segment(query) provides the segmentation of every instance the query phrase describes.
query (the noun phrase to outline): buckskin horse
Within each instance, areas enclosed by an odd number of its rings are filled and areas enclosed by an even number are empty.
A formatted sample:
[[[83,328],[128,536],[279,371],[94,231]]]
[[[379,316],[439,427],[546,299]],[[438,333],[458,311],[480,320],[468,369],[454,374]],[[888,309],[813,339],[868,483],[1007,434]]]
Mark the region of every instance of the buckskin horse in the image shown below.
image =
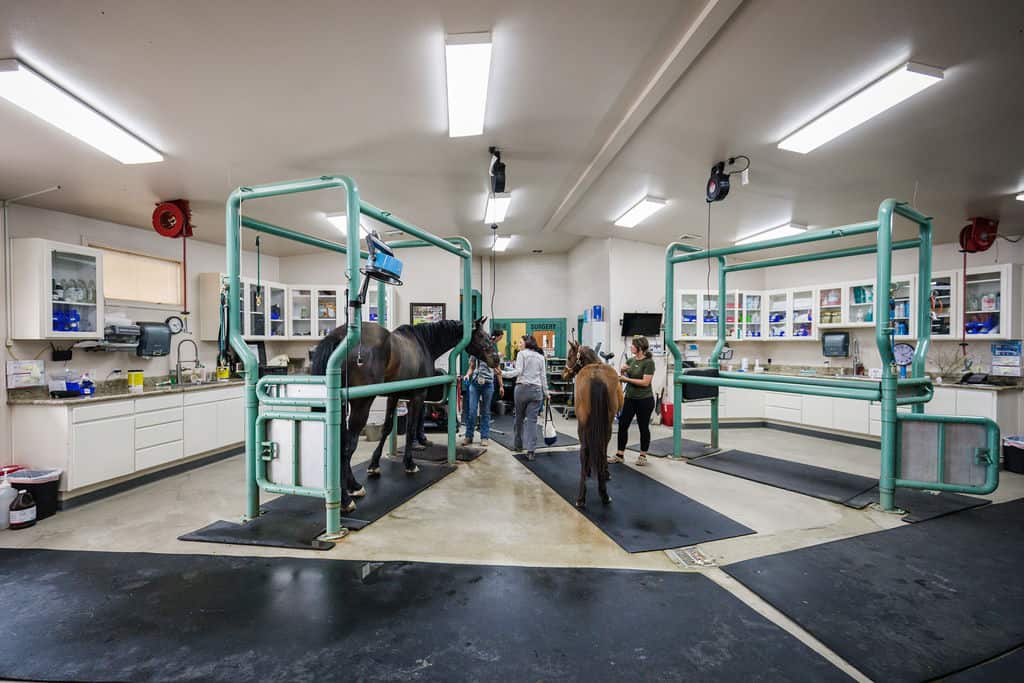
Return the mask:
[[[350,349],[342,371],[344,384],[350,387],[435,376],[435,360],[456,346],[463,336],[463,322],[454,320],[444,320],[439,322],[414,325],[403,325],[390,332],[376,323],[362,323],[361,342]],[[380,476],[379,462],[385,440],[390,434],[398,401],[405,398],[409,404],[403,464],[408,475],[419,471],[412,458],[412,448],[422,413],[424,400],[430,389],[418,389],[388,395],[386,416],[380,441],[374,451],[368,471],[368,476]],[[366,424],[374,396],[349,400],[347,428],[342,430],[342,458],[344,485],[342,489],[342,510],[348,513],[355,509],[355,502],[350,498],[365,496],[365,490],[355,478],[351,466],[351,457],[357,445],[359,435]],[[495,345],[483,327],[486,317],[474,321],[471,337],[466,351],[495,369],[500,361]],[[343,325],[336,328],[320,341],[313,353],[311,374],[324,375],[330,355],[345,338],[347,326]]]
[[[604,363],[593,349],[570,340],[566,365],[562,375],[564,381],[575,377],[575,396],[574,403],[578,426],[578,436],[580,443],[580,481],[576,507],[583,508],[586,503],[586,479],[593,474],[597,478],[599,494],[604,504],[612,502],[605,485],[609,478],[607,454],[614,418],[623,405],[623,391],[617,374],[612,367]]]

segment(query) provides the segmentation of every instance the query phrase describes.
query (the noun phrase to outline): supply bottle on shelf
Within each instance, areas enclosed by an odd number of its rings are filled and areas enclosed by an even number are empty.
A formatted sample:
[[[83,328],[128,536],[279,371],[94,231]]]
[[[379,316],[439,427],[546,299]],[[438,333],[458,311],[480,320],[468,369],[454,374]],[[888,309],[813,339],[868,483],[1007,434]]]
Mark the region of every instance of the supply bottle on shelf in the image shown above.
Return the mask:
[[[31,494],[25,490],[19,490],[16,497],[10,505],[9,517],[10,529],[15,530],[31,527],[36,523],[37,513],[36,504]]]

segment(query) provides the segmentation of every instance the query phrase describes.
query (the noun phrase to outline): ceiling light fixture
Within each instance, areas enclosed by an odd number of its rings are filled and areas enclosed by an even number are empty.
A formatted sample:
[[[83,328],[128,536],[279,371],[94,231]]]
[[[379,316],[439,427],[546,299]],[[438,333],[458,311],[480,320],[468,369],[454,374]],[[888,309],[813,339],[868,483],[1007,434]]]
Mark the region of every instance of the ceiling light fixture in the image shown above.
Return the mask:
[[[340,231],[347,237],[347,214],[343,213],[335,213],[333,214],[326,214],[327,220]],[[361,236],[365,238],[370,232],[360,221],[359,227]]]
[[[499,236],[495,238],[492,248],[493,251],[498,252],[502,252],[506,251],[512,240],[511,236]]]
[[[485,214],[483,222],[487,224],[497,224],[502,223],[505,219],[510,206],[511,198],[511,193],[491,193],[487,198],[485,210]]]
[[[164,157],[158,151],[71,94],[15,59],[0,60],[0,96],[23,109],[124,164],[138,164],[160,162]]]
[[[1024,193],[1021,193],[1016,196],[1016,200],[1019,201],[1024,201]]]
[[[614,223],[615,226],[628,228],[632,228],[666,206],[666,200],[645,196],[617,219]]]
[[[738,246],[748,244],[796,235],[806,232],[807,226],[790,222],[785,224],[774,227],[735,241],[734,244]]]
[[[453,138],[483,134],[492,45],[490,32],[474,33],[448,34],[445,41],[445,57],[449,134]]]
[[[943,79],[944,73],[942,69],[910,62],[896,69],[812,121],[778,143],[778,148],[804,154],[811,151],[931,86]]]

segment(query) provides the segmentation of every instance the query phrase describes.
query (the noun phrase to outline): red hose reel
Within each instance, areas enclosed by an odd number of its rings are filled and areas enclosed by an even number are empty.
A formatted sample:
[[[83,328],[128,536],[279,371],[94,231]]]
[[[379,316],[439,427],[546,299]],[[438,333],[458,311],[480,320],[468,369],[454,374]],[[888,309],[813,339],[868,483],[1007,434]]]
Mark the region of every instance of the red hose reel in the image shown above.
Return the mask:
[[[962,229],[959,236],[959,241],[962,251],[966,253],[976,253],[988,250],[995,242],[997,235],[998,221],[981,217],[974,217],[968,220],[972,221]]]
[[[152,226],[161,236],[173,238],[193,236],[193,227],[191,221],[191,213],[189,201],[184,199],[177,199],[157,204],[152,216]]]

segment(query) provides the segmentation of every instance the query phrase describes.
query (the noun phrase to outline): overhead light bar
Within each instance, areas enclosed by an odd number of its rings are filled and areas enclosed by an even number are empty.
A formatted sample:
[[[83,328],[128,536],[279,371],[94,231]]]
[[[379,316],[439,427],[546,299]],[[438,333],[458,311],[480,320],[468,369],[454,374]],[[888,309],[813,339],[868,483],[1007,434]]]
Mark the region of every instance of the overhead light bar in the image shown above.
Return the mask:
[[[498,224],[504,221],[510,206],[511,198],[511,193],[493,193],[488,195],[485,210],[484,224]]]
[[[475,33],[448,34],[445,41],[445,58],[449,132],[450,137],[474,136],[483,134],[491,56],[491,36],[489,32]]]
[[[0,96],[12,103],[124,164],[139,164],[159,162],[163,160],[162,154],[102,114],[15,59],[0,60]]]
[[[493,251],[498,252],[502,252],[506,251],[512,240],[511,236],[499,236],[495,238],[492,248]]]
[[[327,220],[340,231],[341,231],[343,235],[347,235],[348,224],[347,223],[347,214],[343,213],[326,214]],[[360,222],[359,226],[361,236],[364,237],[369,234],[369,230]]]
[[[794,223],[789,223],[780,225],[741,239],[734,242],[737,246],[770,240],[785,237],[801,234],[807,230],[807,226]]]
[[[942,69],[909,62],[883,77],[812,121],[778,143],[778,148],[804,154],[811,151],[931,86],[943,79],[944,73]]]
[[[665,207],[667,203],[665,200],[648,196],[645,196],[617,219],[614,223],[615,226],[630,228],[634,227],[658,211]]]
[[[1021,193],[1016,196],[1016,200],[1019,201],[1024,201],[1024,193]]]

